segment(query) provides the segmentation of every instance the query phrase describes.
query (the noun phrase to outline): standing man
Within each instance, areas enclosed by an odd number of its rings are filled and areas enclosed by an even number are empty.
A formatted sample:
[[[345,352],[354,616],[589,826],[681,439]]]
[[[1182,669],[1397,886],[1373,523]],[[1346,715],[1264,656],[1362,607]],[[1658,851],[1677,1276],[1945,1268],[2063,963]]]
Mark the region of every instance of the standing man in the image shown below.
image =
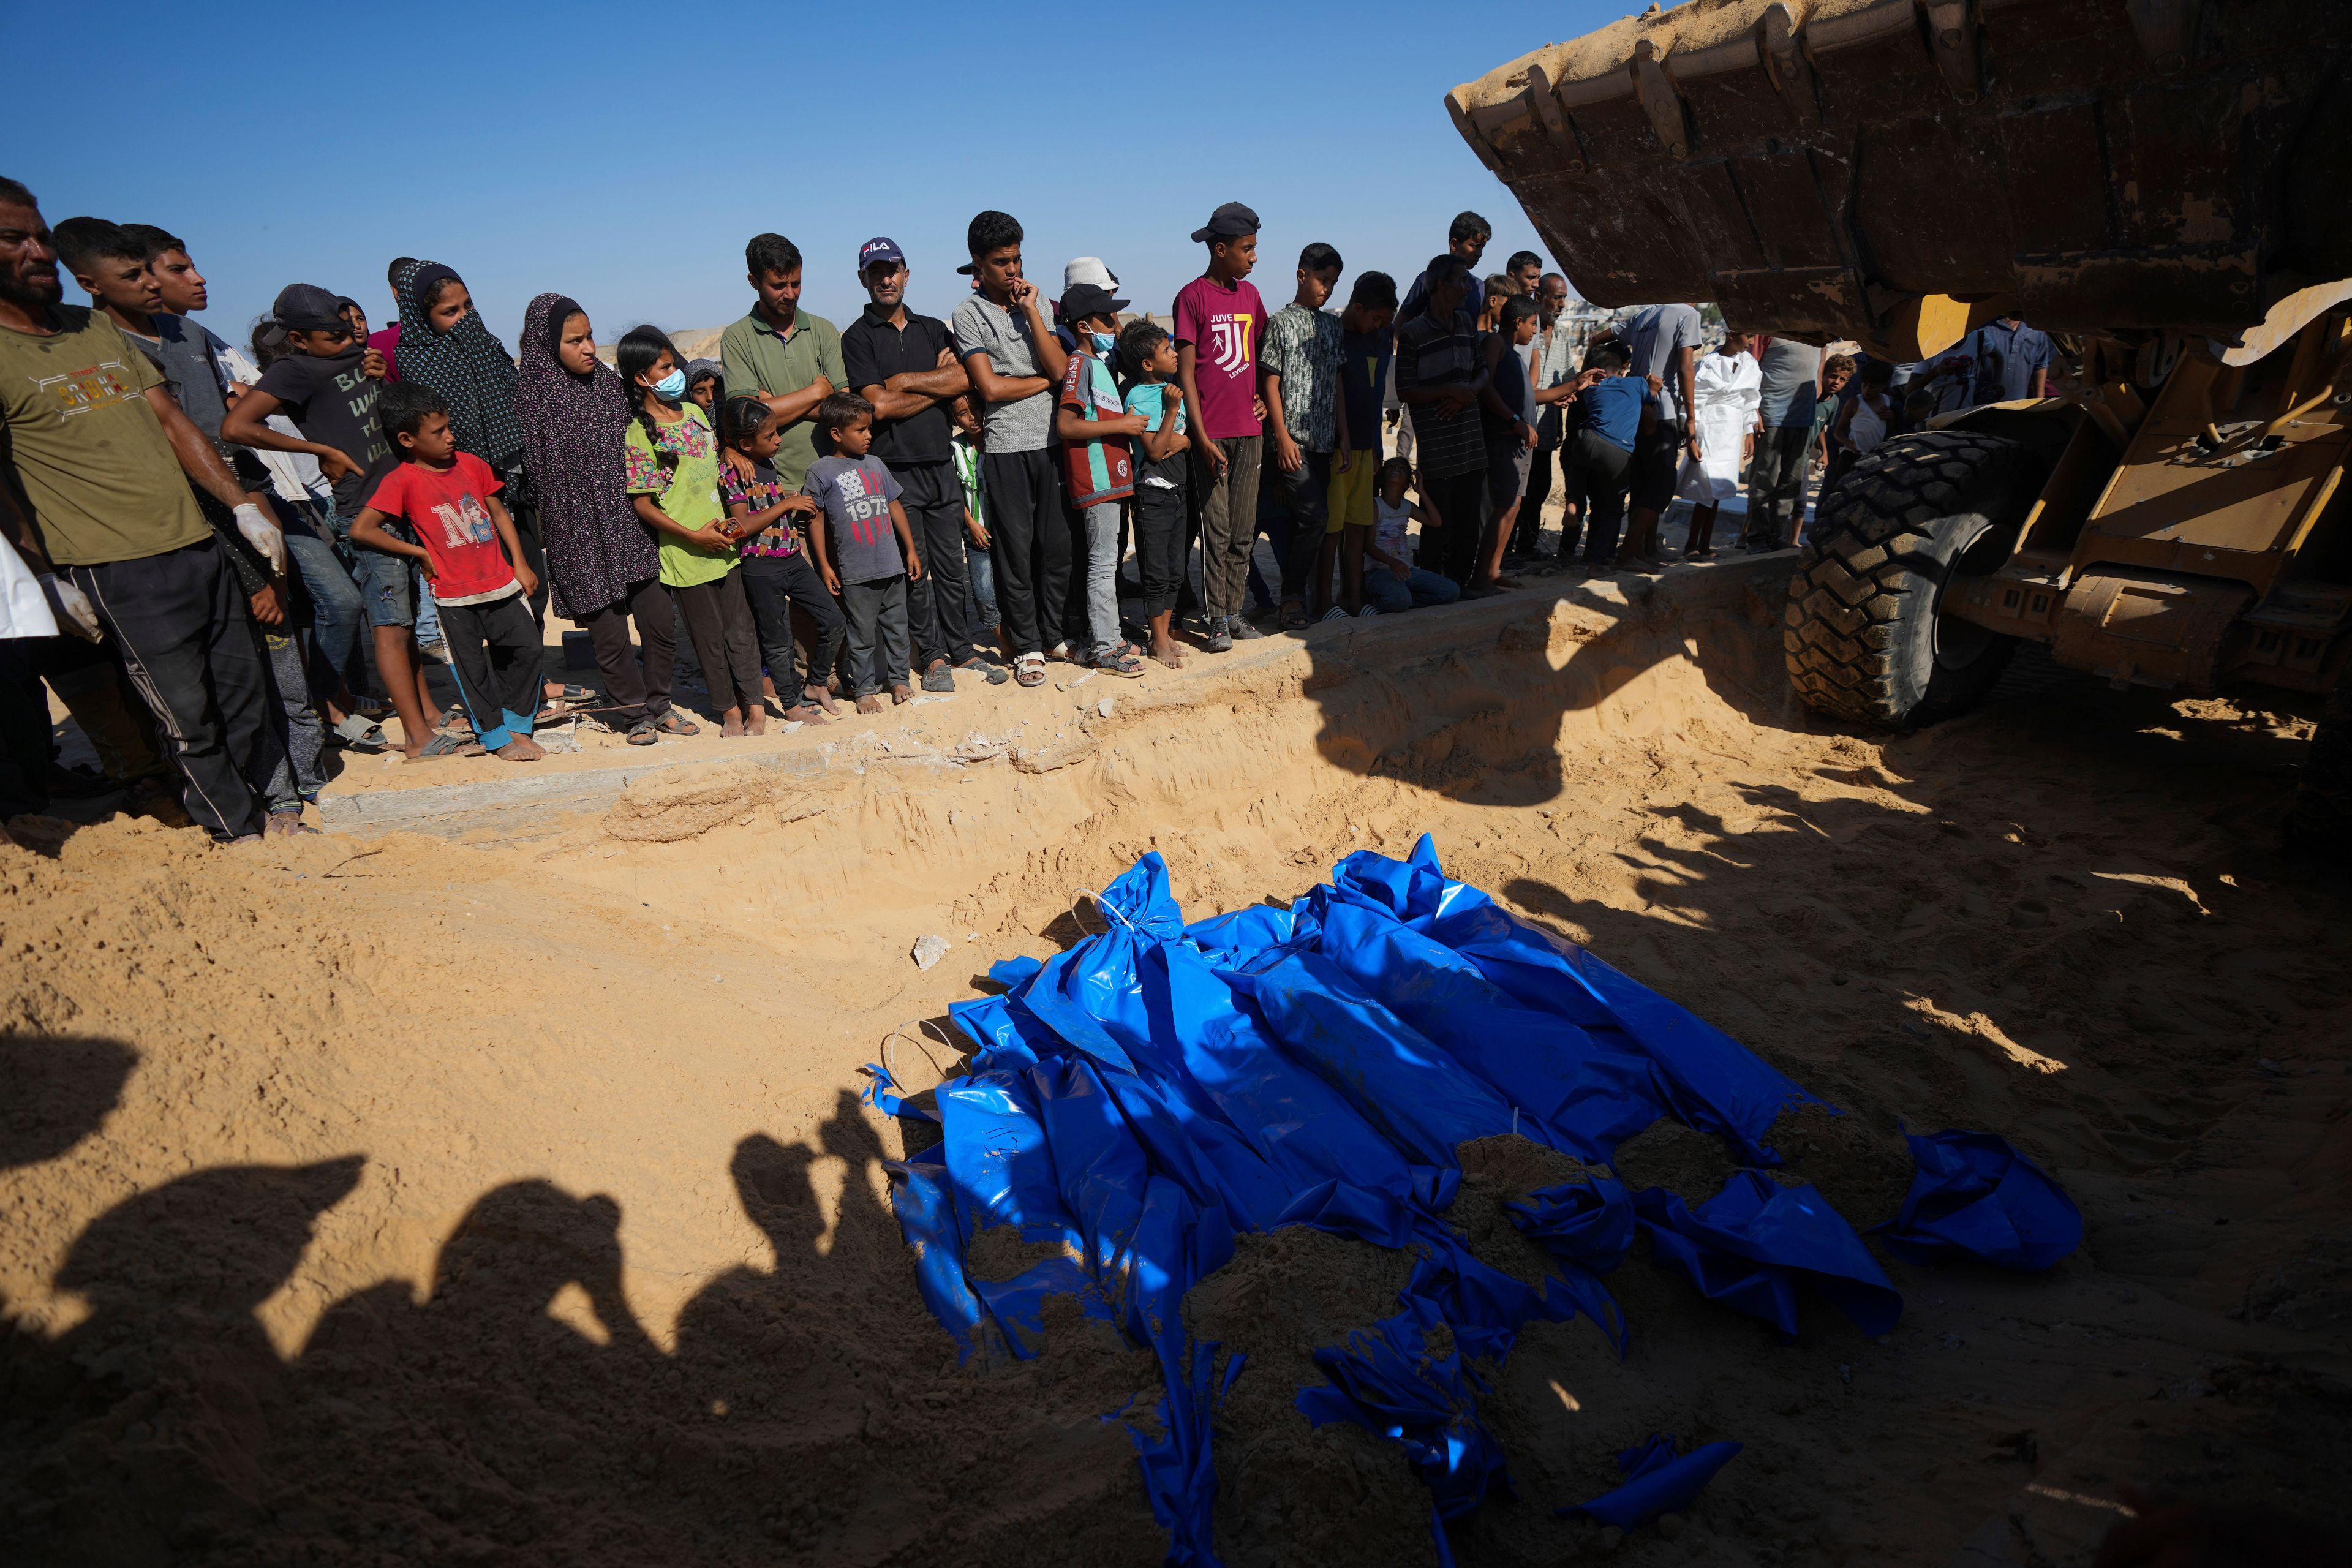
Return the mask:
[[[1973,364],[1973,379],[1969,405],[2044,397],[2047,394],[2048,371],[2055,354],[2048,335],[2027,325],[2013,313],[1980,327],[1969,338],[1965,351]]]
[[[1543,275],[1541,258],[1537,253],[1524,249],[1513,254],[1504,268],[1504,273],[1518,284],[1521,291],[1531,297],[1538,296]]]
[[[1478,264],[1493,233],[1491,225],[1477,213],[1466,210],[1456,215],[1450,226],[1446,252],[1473,275],[1462,307],[1475,320],[1484,303],[1476,280]],[[1401,322],[1412,321],[1423,315],[1431,279],[1429,268],[1424,268],[1408,288],[1398,316]]]
[[[1573,399],[1572,383],[1578,373],[1571,333],[1565,313],[1569,294],[1566,279],[1559,273],[1540,273],[1535,291],[1540,328],[1533,343],[1535,396],[1538,442],[1515,531],[1515,553],[1530,558],[1537,554],[1542,526],[1542,511],[1552,489],[1554,467],[1562,448],[1565,405]],[[1572,482],[1564,494],[1562,542],[1558,555],[1564,560],[1573,557],[1580,527],[1580,497]]]
[[[280,570],[284,541],[256,499],[243,491],[211,441],[184,414],[150,363],[101,312],[62,305],[56,249],[31,192],[14,180],[0,180],[0,429],[5,429],[13,508],[29,504],[32,525],[15,542],[39,574],[56,613],[85,638],[110,640],[178,754],[188,816],[220,841],[300,829],[300,802],[274,719],[272,682],[242,593],[189,488],[190,479],[231,510],[238,533]]]
[[[1801,515],[1809,450],[1811,441],[1823,353],[1821,348],[1776,335],[1764,344],[1759,356],[1761,373],[1760,434],[1750,474],[1745,547],[1752,553],[1780,549],[1794,536],[1793,521]]]
[[[909,310],[904,301],[910,271],[897,242],[878,237],[866,242],[858,252],[858,276],[870,302],[841,336],[840,353],[848,384],[875,406],[871,456],[881,459],[901,486],[901,500],[924,571],[909,586],[909,616],[923,690],[953,691],[952,668],[966,668],[1001,684],[1007,673],[975,653],[964,613],[968,587],[963,530],[964,493],[953,468],[948,404],[971,391],[970,375],[956,357],[947,323]]]
[[[1622,570],[1658,564],[1656,530],[1660,515],[1671,503],[1683,455],[1700,460],[1700,442],[1691,420],[1696,349],[1703,331],[1699,312],[1687,303],[1646,306],[1635,318],[1629,336],[1633,374],[1652,380],[1658,388],[1659,419],[1636,443],[1629,470],[1631,490],[1628,529],[1612,564]]]
[[[799,248],[784,236],[761,232],[746,245],[747,279],[756,291],[750,312],[723,330],[720,344],[723,381],[730,395],[759,395],[777,416],[782,441],[772,459],[784,493],[798,494],[816,457],[814,412],[827,395],[847,387],[839,332],[830,321],[799,309],[803,263]],[[822,688],[834,672],[810,668],[807,684]],[[779,678],[778,690],[788,689]]]
[[[1268,318],[1255,288],[1246,280],[1256,256],[1257,214],[1238,201],[1220,205],[1191,238],[1208,247],[1207,270],[1179,291],[1174,303],[1174,338],[1179,353],[1179,381],[1187,408],[1198,421],[1194,472],[1199,489],[1207,652],[1228,651],[1235,640],[1264,636],[1241,615],[1255,529],[1264,411],[1257,391],[1259,356]]]
[[[1399,324],[1393,364],[1399,397],[1412,413],[1419,434],[1415,454],[1423,526],[1421,565],[1435,545],[1427,565],[1453,581],[1470,596],[1486,596],[1486,592],[1468,589],[1479,559],[1488,457],[1478,401],[1487,381],[1471,317],[1460,306],[1477,282],[1460,258],[1450,254],[1433,258],[1423,275],[1431,279],[1421,314]]]
[[[984,443],[982,463],[998,602],[1014,658],[1014,680],[1026,689],[1043,684],[1046,650],[1069,657],[1062,624],[1068,606],[1074,540],[1050,447],[1055,391],[1067,369],[1067,356],[1043,313],[1036,287],[1024,277],[1022,226],[1008,214],[990,209],[976,215],[968,226],[970,262],[957,270],[974,279],[976,290],[960,302],[952,314],[953,348],[982,405]]]

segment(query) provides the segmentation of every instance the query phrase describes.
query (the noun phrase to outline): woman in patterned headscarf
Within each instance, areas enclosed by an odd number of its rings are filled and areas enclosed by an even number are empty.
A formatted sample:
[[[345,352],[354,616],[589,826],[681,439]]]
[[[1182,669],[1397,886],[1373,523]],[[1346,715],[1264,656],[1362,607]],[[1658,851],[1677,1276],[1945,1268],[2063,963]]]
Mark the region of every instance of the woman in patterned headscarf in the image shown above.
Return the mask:
[[[540,510],[554,612],[588,628],[616,725],[626,726],[631,744],[653,744],[656,731],[684,734],[697,728],[669,707],[677,620],[673,601],[658,581],[659,563],[654,538],[636,516],[624,486],[624,436],[632,414],[618,374],[595,357],[593,331],[584,310],[569,297],[545,292],[527,308],[515,398],[524,469]],[[644,647],[642,664],[630,645],[630,619]]]

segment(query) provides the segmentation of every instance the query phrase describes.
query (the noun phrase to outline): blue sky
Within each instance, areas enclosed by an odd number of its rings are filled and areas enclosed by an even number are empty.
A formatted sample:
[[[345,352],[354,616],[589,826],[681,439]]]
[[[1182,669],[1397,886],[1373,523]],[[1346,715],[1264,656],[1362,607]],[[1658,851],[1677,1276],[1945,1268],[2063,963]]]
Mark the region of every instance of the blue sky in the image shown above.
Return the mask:
[[[1537,243],[1531,224],[1453,130],[1442,95],[1522,52],[1613,20],[1625,5],[1567,0],[1516,30],[1469,6],[1435,29],[1428,7],[1375,0],[1346,8],[1232,6],[1220,27],[1186,5],[524,5],[488,0],[451,8],[189,4],[149,13],[160,30],[141,41],[67,43],[55,10],[40,70],[16,70],[0,102],[0,172],[29,184],[51,223],[77,214],[153,223],[185,237],[213,290],[207,325],[236,340],[289,281],[310,281],[359,299],[377,325],[391,315],[384,268],[398,254],[446,261],[466,278],[493,330],[510,344],[530,296],[552,289],[581,300],[605,342],[641,321],[675,330],[720,326],[747,308],[741,246],[763,228],[789,235],[807,256],[806,305],[841,323],[864,302],[853,275],[856,246],[882,233],[908,251],[916,308],[944,316],[968,285],[955,275],[970,216],[997,206],[1023,221],[1029,273],[1054,294],[1071,256],[1103,256],[1139,309],[1162,310],[1201,263],[1187,236],[1223,200],[1246,201],[1264,221],[1257,281],[1271,307],[1288,298],[1297,248],[1315,239],[1337,245],[1353,273],[1377,267],[1404,282],[1440,248],[1453,213],[1474,208],[1496,226],[1487,265]]]

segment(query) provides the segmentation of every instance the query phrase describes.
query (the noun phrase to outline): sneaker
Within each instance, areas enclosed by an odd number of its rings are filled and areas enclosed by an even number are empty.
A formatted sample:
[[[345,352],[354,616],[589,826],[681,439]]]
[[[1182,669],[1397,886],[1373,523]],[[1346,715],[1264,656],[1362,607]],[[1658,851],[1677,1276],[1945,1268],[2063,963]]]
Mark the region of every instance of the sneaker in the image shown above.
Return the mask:
[[[1231,637],[1235,640],[1255,640],[1264,638],[1266,634],[1242,616],[1234,616],[1228,621],[1228,630]]]
[[[1377,603],[1368,600],[1358,612],[1358,618],[1370,618],[1381,613]]]
[[[1208,623],[1207,636],[1202,645],[1204,651],[1214,653],[1229,652],[1233,646],[1233,637],[1229,629],[1229,621],[1223,617],[1212,617]]]
[[[1350,618],[1343,607],[1335,605],[1331,606],[1318,618],[1320,622],[1342,621]]]
[[[944,663],[926,670],[921,679],[921,689],[927,692],[953,693],[955,687],[951,671]]]

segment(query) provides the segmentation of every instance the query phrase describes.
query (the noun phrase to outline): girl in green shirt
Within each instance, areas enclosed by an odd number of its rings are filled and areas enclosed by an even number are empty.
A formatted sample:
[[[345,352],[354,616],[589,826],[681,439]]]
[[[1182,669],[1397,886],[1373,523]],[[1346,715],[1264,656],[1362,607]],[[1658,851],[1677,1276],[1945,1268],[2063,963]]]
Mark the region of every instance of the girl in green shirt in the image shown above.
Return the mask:
[[[721,456],[704,411],[686,398],[686,378],[673,346],[660,331],[642,325],[626,334],[615,349],[615,365],[636,406],[625,437],[625,482],[637,515],[656,534],[661,580],[679,605],[727,737],[765,732],[760,660],[750,607],[735,574],[739,542],[731,535],[718,486]]]

